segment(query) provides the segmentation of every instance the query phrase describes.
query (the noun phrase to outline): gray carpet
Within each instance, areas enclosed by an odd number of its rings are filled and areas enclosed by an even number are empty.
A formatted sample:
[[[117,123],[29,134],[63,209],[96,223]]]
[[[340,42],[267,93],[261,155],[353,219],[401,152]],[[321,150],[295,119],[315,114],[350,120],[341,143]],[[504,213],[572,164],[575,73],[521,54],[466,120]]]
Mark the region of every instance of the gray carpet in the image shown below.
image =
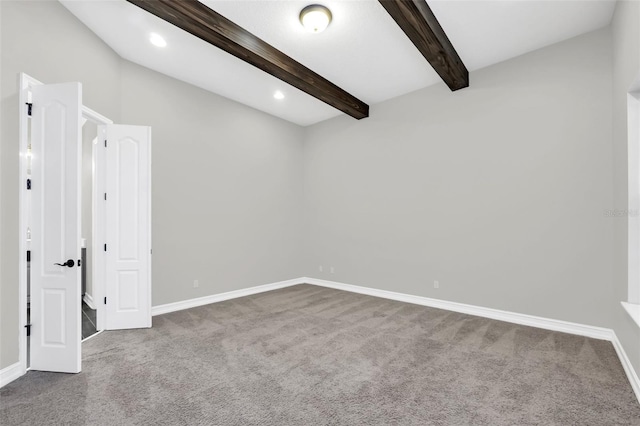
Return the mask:
[[[640,408],[611,343],[309,285],[297,286],[155,317],[152,329],[106,332],[83,344],[83,372],[76,375],[31,372],[0,390],[0,423],[4,426],[21,424],[36,425],[82,424],[103,425],[149,424],[160,425],[640,425]]]

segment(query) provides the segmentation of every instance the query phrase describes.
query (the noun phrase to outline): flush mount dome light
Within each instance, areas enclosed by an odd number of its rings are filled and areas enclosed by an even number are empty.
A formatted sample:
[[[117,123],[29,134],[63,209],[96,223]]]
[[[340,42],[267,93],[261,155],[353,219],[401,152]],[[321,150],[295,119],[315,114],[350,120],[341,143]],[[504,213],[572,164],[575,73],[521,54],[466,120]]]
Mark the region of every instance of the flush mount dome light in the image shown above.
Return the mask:
[[[279,90],[277,90],[273,95],[275,99],[280,100],[284,99],[285,95]]]
[[[314,4],[306,7],[300,12],[300,21],[307,30],[314,33],[319,33],[325,30],[331,21],[332,15],[329,9],[321,5]]]
[[[149,39],[150,42],[154,45],[158,47],[166,47],[167,43],[163,37],[156,33],[151,33]]]

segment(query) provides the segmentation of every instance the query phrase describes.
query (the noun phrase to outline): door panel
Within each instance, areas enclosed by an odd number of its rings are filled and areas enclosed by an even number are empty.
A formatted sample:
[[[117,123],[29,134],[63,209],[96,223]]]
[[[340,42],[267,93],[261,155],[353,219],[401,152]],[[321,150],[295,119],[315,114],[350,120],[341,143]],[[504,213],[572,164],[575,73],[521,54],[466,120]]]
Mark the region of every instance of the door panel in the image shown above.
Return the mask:
[[[36,86],[32,88],[31,149],[32,153],[31,200],[32,216],[31,237],[31,368],[37,370],[75,373],[81,371],[81,305],[80,271],[76,261],[80,258],[80,159],[81,86],[78,82],[61,84]],[[65,263],[69,258],[75,262],[73,267],[55,265]]]
[[[132,311],[137,311],[140,307],[140,302],[138,296],[139,292],[137,287],[140,280],[140,277],[137,271],[117,271],[117,282],[116,286],[117,296],[117,304],[118,308],[121,312]]]
[[[107,140],[106,155],[106,234],[107,244],[106,261],[107,329],[145,328],[151,326],[151,228],[150,224],[151,212],[150,196],[151,184],[151,136],[149,127],[120,125],[106,125]]]

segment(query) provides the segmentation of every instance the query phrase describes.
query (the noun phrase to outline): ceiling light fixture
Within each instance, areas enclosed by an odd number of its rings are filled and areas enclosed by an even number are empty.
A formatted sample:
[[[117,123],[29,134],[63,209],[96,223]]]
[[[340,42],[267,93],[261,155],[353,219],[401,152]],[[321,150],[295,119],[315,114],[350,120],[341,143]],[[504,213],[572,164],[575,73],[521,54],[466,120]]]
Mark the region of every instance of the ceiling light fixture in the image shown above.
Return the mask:
[[[280,91],[279,90],[275,92],[273,96],[274,96],[275,99],[280,100],[284,99],[285,95]]]
[[[302,9],[299,19],[303,26],[309,31],[313,33],[319,33],[325,30],[331,21],[332,15],[329,9],[324,6],[315,4],[313,5],[309,5]]]
[[[167,43],[163,37],[156,33],[151,33],[149,39],[150,42],[154,45],[158,47],[166,47]]]

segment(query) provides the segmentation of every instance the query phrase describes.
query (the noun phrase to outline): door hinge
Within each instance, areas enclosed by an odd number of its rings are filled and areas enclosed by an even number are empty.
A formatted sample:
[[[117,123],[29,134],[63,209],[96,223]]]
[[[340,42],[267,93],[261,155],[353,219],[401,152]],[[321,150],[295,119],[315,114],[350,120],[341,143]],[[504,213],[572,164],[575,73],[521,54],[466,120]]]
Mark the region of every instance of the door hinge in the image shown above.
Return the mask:
[[[104,244],[104,250],[106,253],[107,249],[107,244]]]
[[[104,193],[104,199],[106,202],[107,198],[107,193]]]
[[[24,326],[26,329],[26,335],[29,336],[30,336],[30,333],[32,324],[28,324]]]
[[[27,190],[31,190],[31,188],[32,184],[31,179],[27,179],[27,186],[26,184]]]
[[[104,147],[107,148],[107,141],[105,138],[104,143]]]
[[[27,107],[27,114],[28,116],[32,116],[32,108],[33,104],[31,103],[26,103]]]
[[[106,306],[107,302],[107,297],[104,297],[104,303]]]
[[[31,261],[31,251],[29,250],[27,250],[26,255],[26,261],[29,262]]]

